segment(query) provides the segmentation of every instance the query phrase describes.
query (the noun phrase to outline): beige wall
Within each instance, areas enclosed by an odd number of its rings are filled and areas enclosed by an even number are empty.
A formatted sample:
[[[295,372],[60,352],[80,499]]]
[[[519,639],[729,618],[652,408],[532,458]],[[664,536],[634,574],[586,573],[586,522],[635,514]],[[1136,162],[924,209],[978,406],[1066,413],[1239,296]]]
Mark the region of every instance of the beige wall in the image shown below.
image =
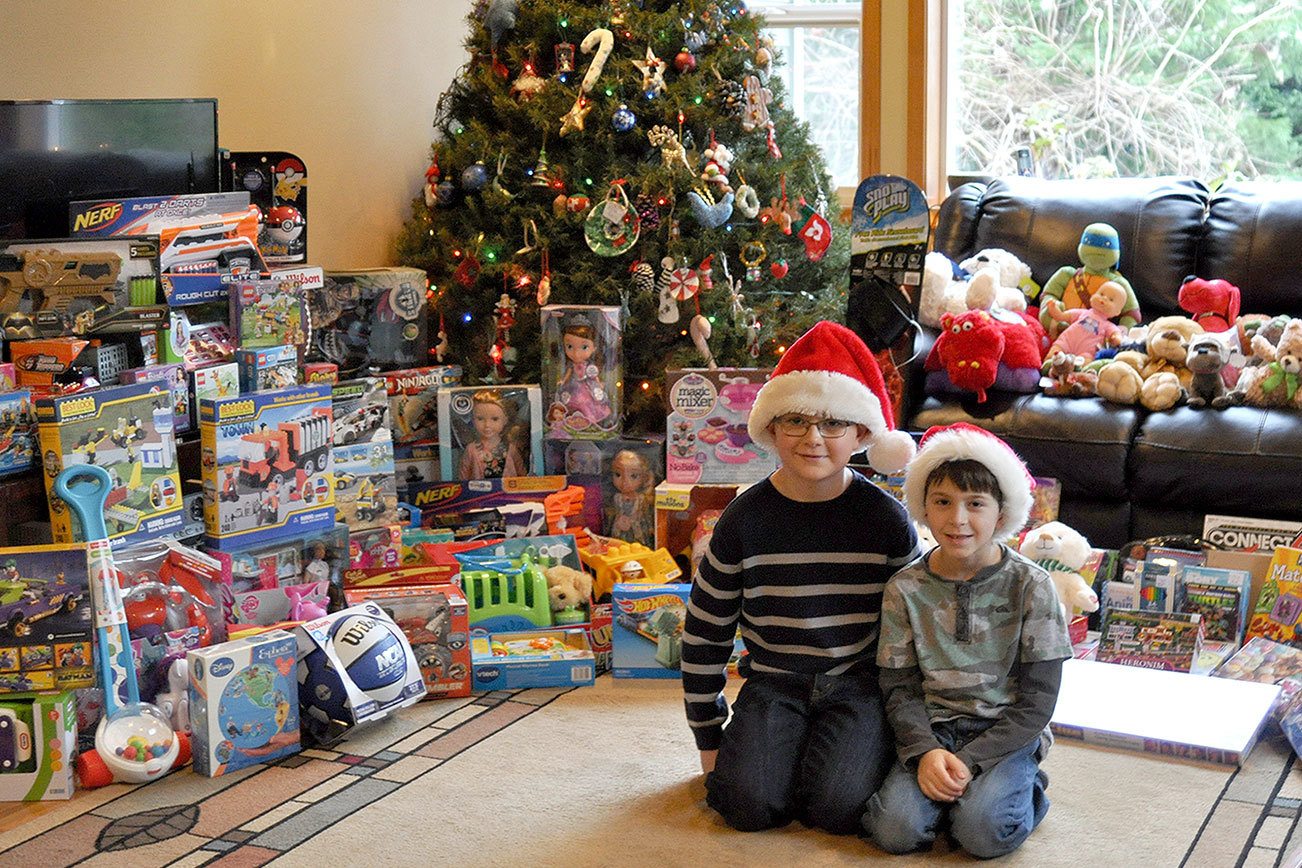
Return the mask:
[[[0,20],[14,37],[0,82],[0,99],[217,97],[220,145],[233,150],[285,150],[298,154],[307,164],[310,195],[309,250],[312,262],[334,268],[391,263],[392,242],[420,190],[429,155],[435,102],[466,58],[464,18],[472,0],[311,0],[295,3],[242,0],[208,0],[173,3],[136,0],[4,0]]]

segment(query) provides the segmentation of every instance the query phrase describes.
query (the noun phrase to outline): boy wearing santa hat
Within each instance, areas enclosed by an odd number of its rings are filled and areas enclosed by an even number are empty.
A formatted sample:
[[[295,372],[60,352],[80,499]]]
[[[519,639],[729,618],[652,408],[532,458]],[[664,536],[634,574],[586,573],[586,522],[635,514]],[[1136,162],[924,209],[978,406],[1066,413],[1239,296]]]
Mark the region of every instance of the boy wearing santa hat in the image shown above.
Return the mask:
[[[1046,779],[1038,765],[1052,740],[1047,727],[1057,699],[1063,660],[1072,657],[1066,622],[1049,574],[1002,543],[1024,527],[1032,501],[1033,480],[1022,461],[1001,439],[974,425],[960,423],[928,430],[905,475],[905,502],[912,517],[927,524],[938,545],[891,578],[884,593],[877,660],[888,716],[895,735],[897,760],[879,791],[870,797],[863,824],[878,845],[892,854],[928,848],[947,821],[951,836],[971,854],[984,859],[1004,855],[1018,848],[1047,813]]]
[[[874,663],[882,589],[891,574],[917,557],[917,539],[903,506],[846,465],[853,454],[867,448],[871,464],[881,472],[898,472],[913,453],[912,438],[894,428],[880,368],[861,340],[846,327],[822,321],[791,345],[756,398],[747,424],[753,441],[777,453],[781,466],[766,479],[743,491],[720,516],[692,589],[684,629],[681,665],[687,716],[706,772],[707,802],[738,830],[760,830],[799,820],[835,833],[858,833],[867,798],[878,788],[894,756]],[[747,653],[739,666],[746,677],[726,727],[725,670],[739,625]]]

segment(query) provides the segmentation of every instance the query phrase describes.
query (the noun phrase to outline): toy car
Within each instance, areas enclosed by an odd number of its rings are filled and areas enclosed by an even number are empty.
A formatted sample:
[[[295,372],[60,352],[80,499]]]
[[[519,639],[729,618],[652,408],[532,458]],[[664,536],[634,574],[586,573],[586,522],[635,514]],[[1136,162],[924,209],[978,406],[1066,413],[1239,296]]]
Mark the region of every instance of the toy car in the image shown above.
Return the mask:
[[[61,580],[23,579],[0,579],[0,622],[10,635],[17,637],[27,636],[31,631],[33,623],[62,611],[74,612],[83,595],[72,585]]]

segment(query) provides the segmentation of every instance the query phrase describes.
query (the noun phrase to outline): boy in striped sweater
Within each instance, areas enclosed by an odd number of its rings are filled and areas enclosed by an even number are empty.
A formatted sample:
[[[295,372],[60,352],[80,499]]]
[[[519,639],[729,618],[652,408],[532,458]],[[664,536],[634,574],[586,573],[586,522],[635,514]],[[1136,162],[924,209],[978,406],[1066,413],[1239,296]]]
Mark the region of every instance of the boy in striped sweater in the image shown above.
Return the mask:
[[[684,630],[681,665],[687,715],[706,775],[707,801],[733,827],[744,831],[778,827],[794,819],[836,833],[857,833],[867,799],[877,790],[893,760],[893,741],[884,712],[875,663],[882,592],[890,575],[917,556],[917,539],[903,506],[846,465],[853,454],[868,446],[872,467],[887,474],[901,469],[914,452],[912,438],[894,428],[880,368],[861,340],[845,327],[822,321],[792,344],[757,397],[747,424],[752,440],[777,452],[781,465],[770,477],[741,493],[720,516],[692,589]],[[747,651],[740,668],[746,677],[726,726],[725,671],[738,625]]]

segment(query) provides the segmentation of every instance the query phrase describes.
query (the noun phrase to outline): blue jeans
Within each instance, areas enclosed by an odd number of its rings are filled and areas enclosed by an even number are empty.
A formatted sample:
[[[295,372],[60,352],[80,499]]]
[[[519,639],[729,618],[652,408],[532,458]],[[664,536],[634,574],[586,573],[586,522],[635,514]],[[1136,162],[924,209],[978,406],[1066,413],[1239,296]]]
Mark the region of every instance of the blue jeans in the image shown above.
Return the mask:
[[[961,797],[953,803],[934,802],[921,793],[916,772],[896,761],[881,789],[869,799],[863,825],[878,846],[889,853],[902,854],[929,847],[934,842],[948,814],[950,836],[970,854],[979,858],[991,858],[1008,854],[1020,846],[1048,812],[1049,802],[1044,790],[1048,779],[1040,772],[1037,756],[1040,744],[1038,739],[975,776]],[[994,722],[963,719],[935,724],[933,729],[942,747],[955,752]]]
[[[858,833],[867,798],[878,789],[893,759],[893,741],[874,674],[849,674],[838,676],[752,673],[741,689],[723,734],[715,769],[706,779],[707,801],[735,829],[751,832],[783,825],[795,819],[837,834]]]

